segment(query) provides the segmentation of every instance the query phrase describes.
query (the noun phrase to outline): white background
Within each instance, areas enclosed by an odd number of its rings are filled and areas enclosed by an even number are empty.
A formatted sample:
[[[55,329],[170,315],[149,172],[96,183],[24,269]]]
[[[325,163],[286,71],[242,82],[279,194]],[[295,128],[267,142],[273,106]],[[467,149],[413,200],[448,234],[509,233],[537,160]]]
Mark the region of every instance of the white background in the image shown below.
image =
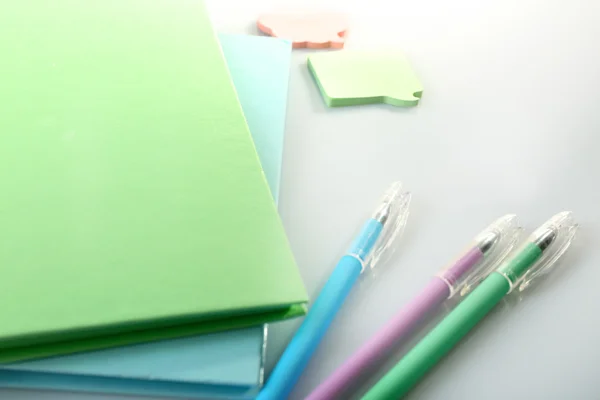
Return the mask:
[[[600,382],[597,371],[600,350],[600,202],[600,3],[596,0],[511,0],[493,1],[471,0],[368,0],[358,1],[208,0],[217,31],[256,34],[255,21],[260,13],[278,11],[339,11],[347,13],[351,22],[346,48],[391,48],[404,51],[425,86],[422,104],[410,110],[378,105],[327,110],[306,68],[307,51],[295,51],[291,75],[280,211],[307,288],[313,299],[351,238],[391,181],[401,179],[413,193],[412,212],[399,250],[392,260],[354,290],[291,397],[302,399],[427,282],[431,275],[458,255],[477,232],[504,213],[517,213],[529,232],[558,211],[573,210],[581,226],[576,242],[556,271],[546,280],[501,304],[407,396],[411,399],[469,400],[522,399],[538,400],[600,399]],[[300,320],[271,326],[267,368],[269,372]],[[133,398],[0,390],[1,399],[112,399]]]

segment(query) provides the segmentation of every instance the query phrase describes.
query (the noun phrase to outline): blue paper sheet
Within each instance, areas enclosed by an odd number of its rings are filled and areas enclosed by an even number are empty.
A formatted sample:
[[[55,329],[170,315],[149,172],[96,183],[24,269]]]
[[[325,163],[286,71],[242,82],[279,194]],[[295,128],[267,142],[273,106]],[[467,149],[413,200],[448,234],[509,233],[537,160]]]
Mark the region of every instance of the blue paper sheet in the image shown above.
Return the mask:
[[[262,384],[262,370],[265,327],[247,329],[106,350],[12,364],[0,368],[0,387],[43,389],[198,398],[253,398]],[[291,43],[280,39],[254,36],[232,35],[219,35],[222,48],[274,199],[278,200],[291,51]],[[0,389],[0,398],[11,398],[9,392]],[[37,398],[38,394],[32,393],[30,399]],[[26,398],[20,393],[20,399]]]

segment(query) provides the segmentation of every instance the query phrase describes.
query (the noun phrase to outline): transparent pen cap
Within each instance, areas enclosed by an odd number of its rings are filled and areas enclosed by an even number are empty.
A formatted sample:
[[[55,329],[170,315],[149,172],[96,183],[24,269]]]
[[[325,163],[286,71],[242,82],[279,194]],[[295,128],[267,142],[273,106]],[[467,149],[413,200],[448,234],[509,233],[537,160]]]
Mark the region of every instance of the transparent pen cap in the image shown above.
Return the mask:
[[[383,226],[381,233],[369,253],[365,255],[364,263],[365,269],[371,269],[388,257],[393,253],[395,242],[399,239],[408,219],[411,197],[411,193],[405,190],[401,182],[393,182],[385,193],[376,212],[372,216],[372,218],[381,222]]]
[[[457,260],[441,271],[437,276],[445,281],[450,289],[450,297],[459,292],[464,295],[474,288],[503,262],[519,242],[523,229],[519,224],[517,216],[512,213],[499,218],[476,236],[467,249]]]
[[[579,226],[575,221],[571,211],[565,211],[555,215],[545,223],[533,232],[527,241],[525,246],[535,243],[542,249],[542,254],[538,260],[520,277],[516,277],[512,280],[508,277],[511,282],[511,291],[517,286],[520,292],[527,288],[536,279],[550,272],[557,264],[558,259],[566,252],[575,236]]]

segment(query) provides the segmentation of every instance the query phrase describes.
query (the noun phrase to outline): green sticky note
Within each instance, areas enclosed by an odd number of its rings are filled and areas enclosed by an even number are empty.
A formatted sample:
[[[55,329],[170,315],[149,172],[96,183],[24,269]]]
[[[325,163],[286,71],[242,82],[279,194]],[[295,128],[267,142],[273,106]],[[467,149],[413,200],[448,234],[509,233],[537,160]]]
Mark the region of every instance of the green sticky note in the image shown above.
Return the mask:
[[[379,103],[385,103],[396,106],[416,106],[420,100],[423,90],[420,82],[404,55],[400,52],[380,51],[358,51],[345,50],[339,51],[318,53],[308,57],[308,66],[316,82],[327,105],[331,107]]]
[[[198,334],[254,325],[305,314],[307,296],[220,49],[202,1],[140,0],[102,1],[56,0],[50,3],[24,0],[0,4],[0,51],[3,55],[0,126],[0,305],[0,361],[7,362]]]

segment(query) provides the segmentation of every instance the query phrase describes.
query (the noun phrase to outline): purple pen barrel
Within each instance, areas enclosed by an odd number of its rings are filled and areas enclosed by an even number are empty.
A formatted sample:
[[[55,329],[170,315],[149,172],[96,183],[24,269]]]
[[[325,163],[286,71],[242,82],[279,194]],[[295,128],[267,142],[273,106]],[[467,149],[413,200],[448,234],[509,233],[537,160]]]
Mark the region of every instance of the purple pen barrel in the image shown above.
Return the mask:
[[[483,260],[484,256],[483,250],[488,250],[487,246],[481,246],[481,244],[470,249],[454,263],[431,280],[420,293],[407,304],[339,368],[311,393],[305,400],[319,400],[342,399],[347,398],[346,394],[358,383],[360,378],[370,375],[389,354],[393,349],[411,336],[455,291],[456,284],[462,277],[470,272],[474,266]]]
[[[474,266],[484,259],[484,248],[481,246],[475,246],[469,250],[454,263],[446,269],[437,274],[439,278],[446,282],[448,287],[451,292],[450,295],[454,294],[459,283],[463,281],[465,277],[469,275]]]

